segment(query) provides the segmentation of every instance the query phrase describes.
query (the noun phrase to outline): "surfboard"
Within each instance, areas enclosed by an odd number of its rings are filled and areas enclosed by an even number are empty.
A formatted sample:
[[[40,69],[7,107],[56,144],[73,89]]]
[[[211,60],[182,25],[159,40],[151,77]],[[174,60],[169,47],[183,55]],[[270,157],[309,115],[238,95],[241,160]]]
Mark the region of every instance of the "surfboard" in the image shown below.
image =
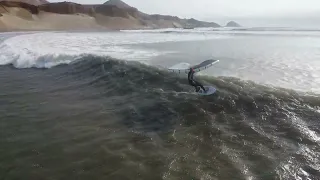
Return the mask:
[[[216,89],[212,86],[204,86],[204,87],[206,90],[206,92],[203,92],[202,88],[201,90],[197,92],[197,94],[205,96],[207,95],[211,95],[215,93],[216,91]]]
[[[169,70],[169,71],[180,74],[183,73],[188,74],[190,68],[192,68],[196,71],[194,72],[199,72],[209,68],[210,67],[216,63],[220,62],[218,61],[220,60],[208,59],[210,60],[206,60],[199,64],[191,66],[189,63],[180,63],[173,66],[167,69]]]

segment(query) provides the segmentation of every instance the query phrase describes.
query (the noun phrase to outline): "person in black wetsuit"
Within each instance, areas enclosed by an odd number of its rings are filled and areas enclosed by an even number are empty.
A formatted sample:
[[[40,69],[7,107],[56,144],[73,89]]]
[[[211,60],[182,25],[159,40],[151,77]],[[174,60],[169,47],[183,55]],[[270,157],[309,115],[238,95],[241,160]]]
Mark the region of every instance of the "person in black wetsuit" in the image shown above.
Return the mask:
[[[190,68],[190,70],[188,74],[188,80],[190,85],[195,87],[197,93],[198,91],[199,93],[200,87],[202,88],[205,93],[206,91],[206,90],[203,86],[203,85],[193,79],[193,76],[195,72],[193,68]]]

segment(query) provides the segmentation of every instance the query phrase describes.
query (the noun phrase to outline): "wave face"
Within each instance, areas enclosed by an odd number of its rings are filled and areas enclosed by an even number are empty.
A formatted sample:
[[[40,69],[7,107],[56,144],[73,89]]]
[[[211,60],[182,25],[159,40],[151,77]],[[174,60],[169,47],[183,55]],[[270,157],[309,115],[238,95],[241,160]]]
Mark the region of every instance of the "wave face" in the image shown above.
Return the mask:
[[[2,85],[0,93],[0,144],[0,176],[4,179],[18,179],[23,178],[34,179],[203,179],[317,179],[320,175],[319,167],[320,131],[320,100],[319,96],[305,96],[288,89],[272,88],[230,77],[203,77],[202,81],[209,85],[214,85],[218,90],[215,95],[205,97],[196,95],[183,77],[179,78],[165,71],[133,61],[121,61],[111,58],[94,55],[84,55],[68,65],[61,64],[49,69],[17,69],[12,66],[0,66],[0,81]],[[21,61],[18,57],[16,67]],[[31,57],[35,54],[24,54]],[[69,48],[66,52],[73,52]]]

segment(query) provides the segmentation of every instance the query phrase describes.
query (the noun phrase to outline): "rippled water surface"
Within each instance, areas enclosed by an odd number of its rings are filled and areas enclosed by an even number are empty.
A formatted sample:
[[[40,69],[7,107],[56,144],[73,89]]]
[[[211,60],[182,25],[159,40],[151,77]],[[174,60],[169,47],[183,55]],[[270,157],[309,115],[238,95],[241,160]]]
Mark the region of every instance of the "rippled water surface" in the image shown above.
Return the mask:
[[[320,122],[320,63],[319,59],[320,37],[317,32],[249,32],[217,31],[206,29],[189,31],[181,30],[132,31],[103,33],[91,32],[58,32],[7,34],[0,34],[0,179],[212,179],[320,179]],[[208,58],[220,59],[220,63],[200,74],[197,79],[207,85],[211,85],[217,88],[217,93],[211,96],[198,96],[187,83],[185,75],[178,75],[167,72],[165,68],[181,62],[198,63]]]

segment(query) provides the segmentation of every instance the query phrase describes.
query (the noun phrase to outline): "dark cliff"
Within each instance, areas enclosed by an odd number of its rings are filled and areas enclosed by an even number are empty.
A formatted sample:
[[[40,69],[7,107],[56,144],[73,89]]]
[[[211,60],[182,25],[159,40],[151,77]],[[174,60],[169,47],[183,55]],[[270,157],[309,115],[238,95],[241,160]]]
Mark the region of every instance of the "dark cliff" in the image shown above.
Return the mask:
[[[59,3],[51,3],[45,4],[38,6],[39,8],[39,10],[47,12],[62,14],[77,14],[79,13],[93,15],[94,13],[94,9],[90,6],[85,6],[80,4],[68,2],[61,2]]]
[[[44,4],[49,3],[48,1],[44,0],[0,0],[1,3],[1,1],[14,2],[20,2],[28,4],[37,6],[40,5]]]
[[[38,14],[39,12],[38,6],[37,6],[30,4],[22,2],[14,1],[0,1],[0,6],[4,7],[5,10],[5,7],[18,7],[23,8],[27,10],[31,13],[34,14]]]
[[[115,6],[122,9],[129,9],[133,8],[133,7],[127,4],[120,0],[110,0],[106,2],[102,5],[108,5]]]
[[[137,9],[133,8],[129,8],[125,9],[119,8],[117,6],[111,5],[95,5],[93,6],[96,14],[97,13],[107,16],[118,17],[129,18],[131,16],[137,18],[139,17],[139,13]]]
[[[86,14],[91,16],[95,16],[98,13],[106,16],[117,17],[129,18],[129,16],[136,17],[138,17],[138,11],[134,8],[122,9],[117,7],[113,5],[83,5],[75,3],[67,2],[63,2],[59,3],[52,3],[40,5],[39,8],[42,11],[61,14]]]

